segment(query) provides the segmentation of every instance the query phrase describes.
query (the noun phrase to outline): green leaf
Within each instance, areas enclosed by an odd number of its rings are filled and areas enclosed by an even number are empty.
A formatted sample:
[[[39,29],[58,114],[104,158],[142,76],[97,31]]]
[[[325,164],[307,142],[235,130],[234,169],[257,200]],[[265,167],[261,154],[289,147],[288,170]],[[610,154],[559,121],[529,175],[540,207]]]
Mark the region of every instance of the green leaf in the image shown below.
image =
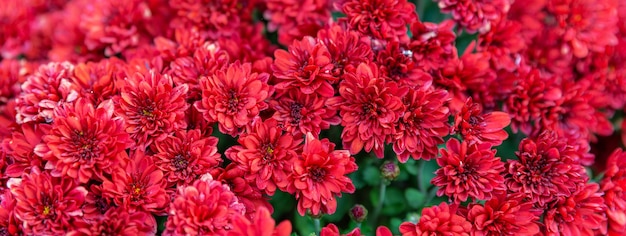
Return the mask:
[[[314,223],[312,219],[310,217],[306,216],[300,216],[294,209],[294,224],[295,228],[294,231],[296,231],[301,235],[310,235],[311,233],[315,233]]]
[[[380,171],[378,168],[371,166],[366,166],[363,172],[363,179],[365,182],[366,183],[371,186],[375,186],[379,184],[381,179],[380,175]]]
[[[420,186],[424,189],[429,189],[432,185],[430,181],[435,177],[434,173],[437,169],[441,168],[437,165],[436,159],[432,159],[428,161],[425,161],[422,173],[418,173],[418,178]]]
[[[402,164],[400,164],[401,170],[403,169],[408,173],[412,175],[418,175],[418,166],[416,161],[412,159],[409,159],[406,163]]]
[[[418,190],[414,188],[410,188],[405,190],[404,194],[407,201],[408,205],[416,209],[423,205],[425,200],[426,200],[426,195]]]
[[[355,205],[354,200],[354,196],[352,195],[347,194],[343,194],[342,197],[337,197],[337,209],[335,213],[331,215],[325,215],[324,218],[325,222],[338,222],[345,217],[346,218],[348,218],[348,211]]]
[[[395,215],[399,214],[405,210],[405,202],[402,191],[397,188],[392,188],[390,185],[387,189],[385,196],[385,201],[383,205],[382,213],[386,215]]]

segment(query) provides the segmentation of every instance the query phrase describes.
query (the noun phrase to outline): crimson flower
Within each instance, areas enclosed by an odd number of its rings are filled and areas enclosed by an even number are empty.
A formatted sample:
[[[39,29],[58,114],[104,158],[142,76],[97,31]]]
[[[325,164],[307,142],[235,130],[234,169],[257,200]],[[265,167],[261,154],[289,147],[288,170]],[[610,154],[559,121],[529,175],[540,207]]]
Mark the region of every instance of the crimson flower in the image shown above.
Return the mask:
[[[411,24],[410,29],[413,35],[408,47],[413,53],[414,62],[420,67],[427,71],[440,68],[444,66],[448,60],[454,59],[458,57],[456,49],[454,45],[456,36],[453,30],[454,26],[455,26],[454,21],[450,20],[443,21],[438,24],[430,22],[421,22],[420,20],[416,20]]]
[[[250,182],[256,185],[259,189],[263,190],[269,195],[273,195],[277,188],[285,191],[289,183],[288,176],[292,168],[292,164],[297,157],[302,139],[295,137],[288,133],[283,133],[281,128],[276,125],[276,121],[271,119],[264,121],[258,118],[254,120],[252,126],[246,133],[241,135],[238,140],[239,145],[230,148],[224,153],[229,159],[238,164],[238,167],[246,171],[245,178]]]
[[[88,191],[83,186],[78,186],[74,179],[63,177],[59,178],[53,177],[47,172],[42,172],[37,168],[32,168],[30,174],[23,175],[21,180],[18,180],[14,183],[9,183],[11,190],[15,197],[16,202],[15,213],[16,218],[23,222],[22,228],[24,234],[47,235],[57,235],[64,234],[73,227],[73,223],[83,215],[82,206]]]
[[[132,211],[141,211],[159,214],[164,213],[170,202],[170,198],[166,192],[166,182],[162,171],[157,168],[153,163],[150,156],[146,156],[138,151],[133,154],[131,162],[124,167],[119,167],[113,171],[111,179],[105,179],[102,185],[104,191],[103,196],[110,199],[118,206],[123,207]]]
[[[347,30],[338,25],[331,25],[326,29],[320,30],[317,35],[317,39],[327,48],[330,54],[331,63],[333,64],[332,75],[336,77],[341,77],[345,71],[350,71],[357,67],[360,63],[366,63],[372,61],[373,57],[373,53],[371,47],[361,35],[355,31]]]
[[[238,236],[242,235],[253,236],[287,236],[291,235],[292,227],[291,223],[288,221],[284,221],[277,225],[275,225],[275,221],[272,217],[269,210],[263,207],[258,210],[251,220],[242,215],[235,215],[232,221],[232,228],[225,234],[228,236]]]
[[[269,21],[267,27],[270,32],[278,31],[278,42],[283,45],[289,45],[295,40],[299,40],[303,37],[308,36],[315,36],[318,30],[322,29],[324,25],[331,20],[331,5],[333,1],[325,0],[302,1],[294,0],[265,0],[267,8],[262,16]]]
[[[268,105],[265,101],[273,92],[273,88],[268,85],[267,82],[269,75],[265,73],[255,73],[251,72],[251,64],[235,62],[226,68],[219,70],[210,78],[205,77],[200,80],[200,86],[202,90],[202,100],[194,103],[194,105],[203,115],[206,120],[210,122],[218,122],[220,132],[234,136],[238,134],[240,129],[252,122],[253,118],[259,115],[260,111],[267,109]]]
[[[364,1],[356,0],[348,0],[343,3],[342,10],[347,17],[347,21],[351,29],[355,30],[364,35],[371,36],[378,39],[382,39],[390,41],[398,41],[404,43],[409,41],[406,31],[406,26],[417,19],[417,15],[415,12],[415,6],[406,0],[368,0]]]
[[[275,60],[272,69],[277,80],[276,89],[282,92],[291,89],[297,89],[301,92],[308,95],[316,93],[324,97],[332,97],[335,93],[334,89],[331,84],[338,79],[331,74],[333,67],[328,49],[322,43],[318,42],[313,38],[308,36],[299,41],[295,41],[289,46],[288,51],[282,50],[278,50],[274,52]]]
[[[591,236],[600,234],[605,236],[607,232],[607,217],[605,213],[606,207],[602,194],[599,190],[599,185],[595,183],[586,183],[578,186],[577,190],[570,196],[560,196],[553,202],[549,204],[544,216],[544,220],[546,231],[546,235],[587,235]]]
[[[472,235],[480,236],[495,235],[507,235],[511,236],[516,235],[532,236],[538,234],[540,230],[538,222],[539,219],[537,210],[533,208],[532,202],[524,202],[521,198],[503,194],[498,195],[482,204],[475,203],[468,206],[468,210],[465,215],[472,224]]]
[[[191,183],[196,179],[209,172],[212,168],[216,168],[222,161],[222,160],[217,148],[218,139],[214,137],[203,137],[199,129],[186,131],[182,130],[178,131],[161,142],[154,144],[156,154],[153,157],[155,165],[163,171],[169,186],[177,185],[186,185]]]
[[[202,91],[199,84],[199,80],[204,76],[209,77],[213,76],[215,72],[226,67],[230,59],[228,53],[214,44],[204,44],[206,45],[198,46],[192,56],[181,57],[174,60],[170,65],[171,72],[174,84],[178,85],[187,84],[189,87],[189,93],[188,98],[195,101],[200,99]]]
[[[157,223],[154,217],[148,213],[141,211],[128,211],[130,210],[122,207],[115,207],[108,210],[101,219],[100,219],[79,224],[79,228],[72,231],[66,235],[71,236],[106,235],[152,235],[157,233]]]
[[[608,223],[608,229],[609,235],[623,235],[626,231],[626,153],[620,149],[616,149],[610,156],[607,161],[607,166],[603,178],[600,183],[601,188],[604,193],[604,199],[607,207],[606,212]]]
[[[103,218],[105,213],[111,208],[116,207],[112,199],[106,197],[103,189],[101,184],[91,184],[88,188],[88,193],[85,200],[85,204],[83,205],[84,219],[88,221],[92,221],[97,220]]]
[[[296,90],[292,90],[270,101],[270,106],[275,112],[272,118],[276,120],[281,127],[286,131],[294,135],[301,135],[310,132],[317,135],[323,130],[331,128],[330,125],[336,125],[340,123],[340,119],[337,115],[337,110],[333,107],[325,106],[326,99],[316,94],[307,95]]]
[[[245,179],[246,171],[240,168],[237,163],[231,163],[222,170],[220,169],[214,169],[211,174],[212,176],[216,176],[216,179],[229,187],[230,191],[232,191],[238,199],[239,203],[243,204],[245,208],[245,214],[248,219],[252,219],[257,210],[261,208],[266,208],[273,212],[273,206],[269,203],[269,199],[264,195],[262,190],[258,189],[255,184],[251,184],[248,180]]]
[[[437,162],[441,168],[435,172],[436,176],[431,181],[435,186],[439,187],[437,194],[439,196],[446,195],[452,198],[456,204],[466,201],[470,197],[476,200],[487,200],[491,199],[494,193],[500,192],[505,190],[504,179],[500,174],[504,169],[504,165],[499,158],[495,157],[496,151],[492,149],[490,144],[486,143],[476,143],[470,144],[466,141],[460,142],[456,139],[450,139],[447,143],[445,149],[441,149],[442,156],[437,159]]]
[[[188,105],[185,101],[188,90],[188,85],[173,86],[173,81],[169,75],[162,75],[154,69],[144,73],[136,73],[123,82],[126,84],[121,88],[120,95],[116,96],[114,101],[119,104],[116,108],[116,114],[124,119],[126,130],[136,142],[139,149],[144,149],[150,145],[155,141],[161,141],[168,137],[171,133],[177,130],[183,129],[187,126],[184,117]]]
[[[521,141],[517,154],[518,160],[509,160],[505,165],[505,183],[511,193],[525,194],[528,200],[542,207],[559,197],[566,197],[571,195],[576,189],[577,185],[584,183],[584,168],[574,161],[580,155],[576,149],[562,140],[553,131],[545,131],[538,137],[534,139],[527,138]]]
[[[326,214],[331,214],[336,211],[337,203],[335,196],[341,196],[341,192],[353,193],[355,188],[351,180],[347,175],[357,170],[357,166],[354,159],[347,150],[334,150],[335,144],[326,139],[319,140],[310,133],[307,133],[305,142],[301,158],[296,159],[293,165],[293,171],[290,176],[291,183],[287,192],[293,193],[298,201],[297,209],[300,215],[304,216],[308,209],[313,215]]]
[[[185,186],[178,186],[175,198],[169,208],[164,235],[179,235],[183,234],[198,235],[214,234],[217,235],[225,234],[229,229],[232,229],[231,223],[235,217],[244,213],[245,209],[243,205],[239,203],[237,197],[230,191],[228,187],[212,179],[210,175],[205,175],[191,185]]]
[[[351,231],[345,234],[340,234],[339,229],[336,225],[331,223],[332,224],[329,224],[323,228],[322,228],[320,232],[320,236],[361,236],[360,228],[357,227],[355,228]]]
[[[81,183],[87,183],[90,179],[101,180],[104,174],[110,174],[113,170],[126,163],[128,158],[125,150],[130,147],[133,143],[129,136],[124,130],[124,120],[113,117],[114,105],[110,100],[95,108],[88,99],[79,98],[75,103],[62,105],[55,110],[55,121],[50,132],[43,137],[43,143],[35,147],[35,153],[48,161],[45,168],[52,170],[51,175],[56,177],[67,176],[75,179]]]
[[[510,1],[506,0],[437,0],[439,8],[441,8],[442,12],[451,14],[453,19],[462,27],[470,33],[489,30],[492,26],[492,22],[496,21],[505,16],[510,6]]]
[[[377,52],[375,60],[376,64],[379,65],[380,73],[391,80],[397,82],[401,86],[406,86],[410,88],[414,88],[428,86],[432,85],[433,79],[430,74],[425,71],[416,65],[418,64],[413,60],[413,52],[409,50],[406,46],[402,45],[394,41],[388,43],[385,50]]]
[[[449,205],[445,202],[442,202],[441,204],[423,209],[421,217],[418,223],[405,222],[401,224],[399,229],[401,234],[404,236],[438,235],[463,236],[469,236],[469,232],[471,232],[472,226],[470,222],[468,222],[466,218],[457,214],[458,205]]]
[[[449,132],[448,118],[449,114],[449,110],[446,104],[447,98],[447,94],[445,90],[432,88],[418,88],[414,89],[410,89],[408,94],[402,98],[406,110],[397,123],[395,139],[393,143],[393,150],[397,155],[400,162],[405,163],[410,156],[414,159],[421,159],[428,160],[437,156],[438,152],[437,145],[444,143],[443,139]]]
[[[503,140],[507,139],[508,135],[504,128],[510,124],[510,118],[507,113],[495,111],[483,114],[482,106],[478,103],[474,103],[471,98],[468,98],[465,103],[460,112],[455,115],[454,125],[451,132],[457,132],[462,136],[463,140],[467,140],[468,142],[489,143],[493,146],[497,146],[501,144]]]
[[[9,189],[5,189],[0,196],[0,234],[7,235],[23,235],[22,228],[22,222],[16,218],[15,209],[17,202],[14,196]]]
[[[49,133],[51,126],[42,124],[38,125],[27,124],[19,125],[19,128],[11,133],[11,136],[3,140],[1,150],[5,155],[8,160],[5,172],[3,174],[9,177],[20,177],[24,173],[29,173],[31,168],[36,167],[43,169],[45,161],[40,156],[36,155],[34,151],[36,146],[42,142],[42,136],[47,133]]]
[[[363,149],[368,152],[373,150],[377,157],[382,158],[385,144],[391,141],[396,132],[394,124],[398,121],[405,109],[401,99],[408,92],[408,88],[399,88],[395,82],[389,82],[381,77],[375,64],[360,64],[354,73],[348,73],[344,74],[345,80],[341,82],[339,90],[340,96],[331,98],[327,101],[327,105],[339,107],[342,120],[341,124],[344,128],[342,135],[343,147],[348,147],[351,154],[356,154]]]

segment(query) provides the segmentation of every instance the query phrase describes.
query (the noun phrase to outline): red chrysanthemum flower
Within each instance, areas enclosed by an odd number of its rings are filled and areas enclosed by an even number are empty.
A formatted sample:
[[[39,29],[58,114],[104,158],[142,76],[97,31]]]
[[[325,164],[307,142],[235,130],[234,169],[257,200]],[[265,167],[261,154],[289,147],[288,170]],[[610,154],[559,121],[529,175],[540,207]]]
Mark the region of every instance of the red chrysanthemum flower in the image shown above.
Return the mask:
[[[406,33],[408,24],[417,20],[417,15],[415,12],[415,6],[406,0],[369,0],[365,1],[355,0],[344,1],[342,8],[343,13],[346,15],[348,23],[352,29],[357,31],[364,35],[373,37],[377,39],[381,39],[391,41],[398,41],[402,43],[407,43],[409,39]]]
[[[272,116],[285,131],[294,135],[302,135],[310,132],[318,136],[322,130],[329,129],[331,125],[337,125],[341,121],[337,114],[336,108],[325,105],[326,99],[315,94],[307,95],[296,90],[291,90],[269,102],[270,106],[276,113]]]
[[[507,235],[511,236],[515,235],[532,236],[537,235],[540,230],[538,220],[539,220],[538,211],[533,208],[532,202],[524,202],[523,199],[514,197],[509,195],[499,194],[490,200],[486,201],[484,205],[475,203],[468,206],[468,211],[464,214],[472,225],[472,235],[480,236],[497,235]]]
[[[297,89],[305,94],[318,94],[324,97],[332,97],[335,93],[332,84],[339,79],[332,75],[333,64],[331,64],[330,53],[323,43],[317,42],[314,38],[306,36],[300,41],[294,41],[289,47],[289,51],[282,50],[278,50],[274,52],[275,60],[272,69],[277,80],[276,88],[280,94],[291,89]]]
[[[418,223],[416,224],[409,222],[405,222],[401,224],[399,229],[401,234],[405,236],[440,235],[461,236],[469,236],[473,225],[463,217],[457,214],[457,205],[449,205],[443,201],[441,204],[423,209],[421,217]]]
[[[296,159],[293,165],[293,171],[290,176],[291,184],[288,189],[298,200],[298,204],[297,208],[300,215],[304,216],[308,209],[313,215],[326,214],[331,214],[336,211],[337,203],[335,196],[341,196],[341,192],[352,193],[356,190],[351,179],[345,176],[357,170],[357,166],[354,159],[347,150],[334,150],[335,144],[326,139],[319,140],[310,133],[308,133],[305,142],[301,158]]]
[[[456,204],[466,201],[469,197],[475,200],[487,200],[491,199],[494,193],[500,192],[505,190],[504,179],[500,174],[504,169],[504,165],[499,158],[495,157],[496,150],[491,149],[491,145],[487,143],[477,143],[469,144],[466,141],[460,142],[456,139],[450,139],[446,144],[446,148],[441,150],[442,156],[437,158],[437,162],[441,168],[435,172],[436,176],[430,181],[439,188],[436,195],[440,196],[445,195],[451,197]]]
[[[431,75],[416,65],[418,64],[413,61],[413,52],[405,48],[405,46],[394,41],[387,44],[386,49],[377,53],[375,60],[376,64],[379,65],[380,73],[391,80],[397,82],[401,86],[406,86],[410,88],[414,88],[426,86],[430,86],[433,81]]]
[[[66,234],[70,236],[107,235],[154,235],[157,231],[157,223],[154,217],[148,213],[141,211],[129,211],[128,209],[121,207],[115,207],[108,210],[100,220],[88,221],[78,225],[80,227]]]
[[[54,117],[53,110],[60,104],[66,102],[73,102],[78,96],[79,88],[73,82],[72,74],[75,66],[67,62],[60,63],[52,62],[51,63],[42,65],[31,75],[27,77],[26,81],[21,86],[22,92],[17,98],[16,107],[17,113],[16,120],[18,124],[30,122],[43,123],[51,123]]]
[[[204,0],[168,0],[171,11],[176,15],[170,23],[170,27],[175,28],[197,28],[204,33],[208,35],[210,39],[216,39],[220,37],[226,37],[232,35],[241,24],[244,21],[251,16],[253,5],[246,1],[222,0],[218,1]]]
[[[546,230],[545,235],[551,236],[556,235],[582,235],[587,236],[602,235],[606,235],[607,231],[607,217],[605,213],[606,207],[602,194],[599,190],[599,185],[595,183],[589,183],[578,186],[578,189],[572,195],[567,197],[563,196],[558,197],[553,203],[549,204],[544,217],[545,228]]]
[[[266,208],[273,212],[273,206],[269,203],[269,199],[264,195],[262,190],[258,189],[255,184],[252,184],[244,178],[246,171],[240,168],[237,163],[231,163],[222,170],[216,169],[213,171],[212,176],[217,176],[216,179],[217,180],[228,186],[238,199],[239,202],[245,206],[245,215],[250,219],[252,219],[257,210],[261,208]]]
[[[232,228],[231,224],[236,215],[242,215],[245,210],[244,206],[240,203],[235,195],[230,191],[228,187],[212,179],[210,175],[205,175],[191,185],[187,186],[178,186],[176,195],[169,209],[169,214],[165,228],[164,235],[179,235],[183,234],[198,235],[207,235],[205,234],[218,235],[225,234],[228,230]]]
[[[450,13],[455,21],[469,33],[473,33],[477,31],[485,31],[491,29],[493,21],[497,21],[506,15],[511,3],[509,0],[436,0],[443,13]]]
[[[322,228],[320,232],[320,236],[361,236],[360,228],[358,227],[355,228],[351,231],[345,234],[340,234],[339,228],[334,224],[331,223]]]
[[[283,133],[281,128],[277,126],[276,121],[271,119],[263,121],[258,117],[252,124],[250,129],[239,137],[238,141],[239,145],[234,146],[225,151],[225,155],[242,169],[246,171],[245,178],[251,183],[256,185],[260,190],[264,190],[269,195],[273,195],[277,188],[286,191],[287,187],[289,183],[288,176],[292,168],[292,164],[297,157],[302,139],[295,137],[288,133]]]
[[[75,179],[81,183],[86,183],[90,180],[101,180],[105,174],[109,174],[116,168],[125,164],[128,158],[125,150],[132,146],[133,142],[124,130],[124,123],[122,119],[113,117],[113,103],[109,100],[96,108],[86,99],[79,98],[74,104],[66,104],[59,107],[55,110],[55,120],[49,133],[43,137],[43,143],[36,146],[34,152],[47,161],[46,168],[52,170],[50,174],[55,177],[68,176]]]
[[[153,163],[150,156],[146,156],[136,150],[131,161],[126,167],[119,167],[113,171],[111,179],[105,179],[102,185],[103,195],[106,198],[112,199],[115,204],[120,207],[124,207],[132,211],[141,211],[159,214],[164,214],[170,202],[170,198],[165,189],[167,183],[163,177],[163,172],[156,167]]]
[[[118,91],[115,85],[115,72],[123,65],[123,61],[113,58],[94,63],[90,62],[85,64],[83,63],[76,65],[74,71],[75,83],[82,88],[80,92],[81,97],[89,98],[95,105],[97,105],[113,97]]]
[[[479,35],[476,46],[478,51],[487,52],[491,59],[491,67],[496,70],[503,69],[509,71],[513,71],[518,68],[521,57],[520,53],[526,46],[523,38],[516,36],[520,34],[521,29],[521,25],[519,22],[503,18],[492,24],[490,30]]]
[[[25,63],[17,60],[9,59],[5,59],[0,62],[0,77],[3,78],[0,82],[0,106],[6,104],[9,100],[14,98],[20,91],[20,85],[24,79],[24,75],[27,71],[24,65]]]
[[[41,143],[43,135],[49,132],[50,128],[50,125],[41,125],[33,126],[29,124],[23,124],[16,130],[11,133],[11,136],[3,140],[2,145],[3,146],[0,150],[5,154],[8,160],[5,172],[3,174],[8,177],[20,177],[24,173],[29,173],[30,169],[34,167],[44,169],[44,160],[34,152],[36,146]]]
[[[429,160],[437,156],[438,152],[437,146],[445,141],[443,139],[449,132],[449,127],[448,122],[449,110],[446,104],[447,94],[445,90],[430,88],[417,88],[415,89],[410,89],[408,94],[402,98],[406,110],[397,123],[395,139],[393,142],[393,150],[397,155],[400,162],[405,163],[410,156],[414,159],[420,159]]]
[[[10,188],[15,197],[16,201],[15,216],[23,222],[22,228],[25,234],[44,235],[58,235],[66,233],[73,228],[73,222],[83,215],[82,206],[88,191],[83,187],[77,185],[74,179],[61,177],[61,178],[52,177],[48,172],[42,172],[37,168],[33,168],[30,173],[22,176],[21,182],[13,184]]]
[[[413,36],[412,37],[408,47],[413,53],[413,57],[418,66],[427,71],[434,69],[438,69],[444,66],[448,60],[454,59],[458,57],[455,42],[456,36],[453,30],[454,26],[454,22],[450,20],[443,21],[439,24],[428,22],[423,22],[416,20],[411,25],[410,29]]]
[[[580,154],[575,148],[569,145],[552,131],[545,131],[541,135],[534,139],[527,138],[521,141],[517,154],[518,160],[509,160],[505,165],[505,184],[507,185],[509,192],[514,193],[524,194],[528,201],[532,202],[542,207],[554,200],[558,197],[571,195],[576,189],[577,185],[584,183],[584,168],[574,161]]]
[[[504,112],[493,111],[485,114],[483,114],[482,106],[478,103],[474,103],[471,98],[468,98],[465,103],[460,112],[455,115],[454,125],[452,128],[452,133],[459,133],[463,139],[468,142],[489,143],[493,146],[497,146],[501,144],[503,140],[507,139],[509,134],[503,129],[510,124],[510,118],[508,114]]]
[[[344,128],[342,135],[343,146],[349,148],[350,154],[356,154],[363,149],[368,152],[373,150],[377,157],[382,158],[385,144],[391,141],[396,132],[395,125],[401,116],[405,109],[401,99],[408,92],[408,88],[399,88],[395,82],[389,82],[381,77],[375,64],[360,64],[354,73],[348,73],[344,74],[345,80],[341,82],[339,92],[341,97],[335,97],[328,100],[327,105],[339,107],[342,120],[341,124]]]
[[[161,141],[168,137],[172,132],[186,128],[185,116],[185,112],[189,105],[185,101],[188,90],[188,86],[184,84],[174,87],[171,77],[167,75],[161,75],[158,71],[150,70],[149,72],[143,73],[136,73],[126,80],[124,80],[125,84],[122,88],[119,96],[115,97],[116,104],[120,104],[116,108],[116,114],[124,119],[126,130],[136,142],[139,149],[144,149],[150,145],[155,141]]]
[[[331,14],[331,5],[333,1],[327,0],[297,1],[299,0],[266,0],[266,9],[263,15],[265,19],[268,19],[268,30],[271,32],[278,31],[278,42],[283,45],[289,45],[295,40],[299,40],[305,36],[314,36],[321,29],[332,21]]]
[[[333,64],[332,75],[336,77],[341,77],[345,71],[350,71],[357,67],[360,63],[366,63],[372,61],[373,57],[373,53],[370,45],[366,42],[367,40],[356,32],[355,31],[347,30],[340,26],[335,24],[326,29],[320,30],[317,35],[317,40],[326,46],[330,54],[331,63]]]
[[[94,221],[103,218],[105,213],[112,207],[116,207],[112,199],[106,197],[103,189],[101,184],[91,184],[88,188],[88,193],[86,197],[85,204],[83,205],[84,219],[88,221]]]
[[[275,221],[272,217],[269,210],[267,208],[261,207],[256,213],[251,220],[242,215],[235,215],[232,221],[232,228],[225,234],[228,236],[240,236],[244,235],[251,236],[287,236],[291,235],[292,227],[290,222],[286,220],[277,225],[276,226]]]
[[[202,100],[198,101],[193,105],[202,113],[205,119],[210,122],[218,122],[220,132],[234,136],[239,134],[240,129],[252,122],[253,118],[259,115],[260,111],[267,109],[268,105],[265,101],[273,92],[273,88],[268,85],[267,82],[269,75],[265,73],[255,73],[251,72],[251,64],[247,63],[242,64],[236,62],[228,67],[218,71],[210,78],[202,78],[200,84],[202,91]]]
[[[153,157],[155,165],[164,172],[166,178],[169,186],[178,185],[186,185],[190,184],[201,176],[210,172],[211,169],[218,167],[222,160],[217,148],[218,139],[214,137],[203,137],[199,129],[186,131],[178,131],[161,142],[155,143],[154,148],[156,153]]]
[[[17,202],[15,198],[9,189],[5,189],[0,196],[0,235],[23,235],[22,228],[22,222],[16,218],[15,209]]]
[[[606,216],[607,214],[609,235],[614,236],[626,234],[626,153],[620,149],[616,149],[607,160],[606,170],[600,185],[604,194],[604,199],[607,207]]]
[[[224,69],[230,60],[230,58],[227,52],[221,49],[214,44],[205,44],[205,45],[198,47],[193,56],[179,57],[170,64],[170,68],[173,79],[175,85],[179,86],[186,83],[189,87],[188,101],[194,102],[200,100],[202,91],[200,87],[199,82],[202,77],[212,77],[216,71]]]

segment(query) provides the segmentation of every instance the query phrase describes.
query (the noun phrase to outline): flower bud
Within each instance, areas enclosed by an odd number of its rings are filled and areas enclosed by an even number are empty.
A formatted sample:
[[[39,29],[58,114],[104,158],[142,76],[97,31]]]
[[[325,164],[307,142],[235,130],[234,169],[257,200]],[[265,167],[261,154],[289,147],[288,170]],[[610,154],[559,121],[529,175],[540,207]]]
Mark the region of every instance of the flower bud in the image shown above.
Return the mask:
[[[367,218],[368,211],[363,205],[357,204],[350,209],[349,214],[350,218],[356,222],[360,223],[366,220]]]
[[[384,179],[388,181],[392,181],[396,179],[399,175],[400,173],[400,169],[398,165],[394,162],[390,161],[386,161],[380,166],[381,175]]]

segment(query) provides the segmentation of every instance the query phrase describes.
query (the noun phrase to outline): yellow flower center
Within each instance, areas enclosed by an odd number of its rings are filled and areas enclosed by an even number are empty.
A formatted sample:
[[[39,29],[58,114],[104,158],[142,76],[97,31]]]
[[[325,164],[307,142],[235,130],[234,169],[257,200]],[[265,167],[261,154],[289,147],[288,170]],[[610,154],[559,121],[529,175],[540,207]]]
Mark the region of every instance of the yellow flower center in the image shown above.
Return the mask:
[[[52,210],[50,206],[44,206],[43,213],[41,213],[45,216],[49,215],[51,213],[51,209]]]

